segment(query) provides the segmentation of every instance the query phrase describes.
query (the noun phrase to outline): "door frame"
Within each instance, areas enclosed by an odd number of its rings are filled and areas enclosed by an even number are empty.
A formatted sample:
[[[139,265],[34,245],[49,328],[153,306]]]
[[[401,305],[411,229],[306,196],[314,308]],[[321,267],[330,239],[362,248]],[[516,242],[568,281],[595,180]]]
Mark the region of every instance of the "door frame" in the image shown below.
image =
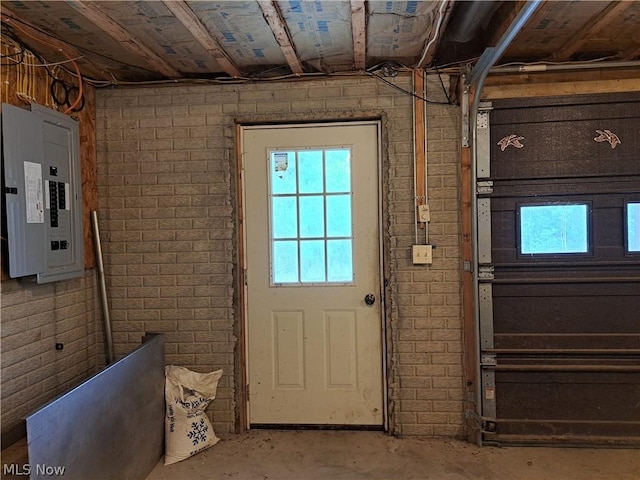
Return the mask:
[[[382,363],[383,425],[384,431],[389,431],[389,392],[387,368],[388,343],[387,338],[386,266],[384,248],[386,232],[383,228],[385,215],[383,196],[382,139],[383,135],[381,118],[378,116],[370,119],[338,120],[319,121],[315,119],[306,123],[295,122],[242,121],[237,119],[235,133],[236,213],[236,226],[237,238],[236,251],[237,265],[236,319],[237,345],[235,359],[236,376],[235,395],[236,404],[235,421],[237,434],[250,430],[249,417],[248,350],[247,333],[248,329],[247,302],[247,271],[245,206],[246,204],[244,178],[244,131],[267,128],[277,129],[361,125],[375,125],[377,130],[377,141],[378,157],[377,161],[378,223],[379,240],[378,247],[379,278],[380,284],[378,290],[381,304],[380,313],[381,359]]]

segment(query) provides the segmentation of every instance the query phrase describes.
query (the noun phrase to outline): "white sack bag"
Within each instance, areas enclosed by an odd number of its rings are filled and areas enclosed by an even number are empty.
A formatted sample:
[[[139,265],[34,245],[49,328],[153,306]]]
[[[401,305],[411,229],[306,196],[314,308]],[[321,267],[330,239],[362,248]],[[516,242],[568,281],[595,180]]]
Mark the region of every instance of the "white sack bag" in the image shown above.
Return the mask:
[[[165,466],[185,459],[216,444],[220,440],[216,436],[212,425],[205,412],[206,408],[215,397],[218,383],[222,375],[222,370],[206,373],[197,373],[182,367],[167,365],[165,369],[165,395],[166,405],[165,428]]]

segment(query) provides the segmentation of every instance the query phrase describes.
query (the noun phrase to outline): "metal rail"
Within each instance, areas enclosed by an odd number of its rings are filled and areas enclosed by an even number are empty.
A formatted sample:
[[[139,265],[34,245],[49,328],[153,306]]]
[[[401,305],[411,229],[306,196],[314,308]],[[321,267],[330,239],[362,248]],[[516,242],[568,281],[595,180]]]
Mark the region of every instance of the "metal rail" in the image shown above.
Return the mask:
[[[486,353],[509,354],[541,355],[550,354],[560,354],[583,355],[640,355],[640,349],[556,349],[535,349],[513,348],[487,348],[481,350]]]
[[[506,371],[525,372],[530,371],[553,372],[628,372],[640,372],[640,365],[551,365],[527,364],[525,365],[506,365],[484,366],[484,368],[499,371]]]

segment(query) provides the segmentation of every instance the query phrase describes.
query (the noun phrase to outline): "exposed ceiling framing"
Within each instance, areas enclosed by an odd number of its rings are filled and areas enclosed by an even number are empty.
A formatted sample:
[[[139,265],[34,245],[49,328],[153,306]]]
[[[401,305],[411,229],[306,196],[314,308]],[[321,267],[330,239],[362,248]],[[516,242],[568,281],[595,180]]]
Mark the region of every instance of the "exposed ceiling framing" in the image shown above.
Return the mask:
[[[448,0],[398,1],[364,0],[223,0],[214,2],[182,0],[144,1],[95,1],[81,0],[33,2],[2,0],[3,39],[14,39],[51,62],[67,61],[68,57],[81,57],[77,62],[84,76],[98,81],[108,79],[116,83],[163,80],[194,79],[240,80],[353,72],[402,69],[453,70],[473,65],[485,49],[496,44],[526,1],[495,2]],[[560,2],[548,1],[543,4],[505,53],[500,63],[521,62],[634,61],[640,58],[640,1],[618,1]]]
[[[358,70],[364,69],[366,65],[366,8],[364,0],[351,0],[351,17],[353,44],[354,56],[354,68]]]
[[[148,66],[160,73],[168,77],[175,77],[180,76],[180,73],[172,67],[162,58],[155,53],[143,43],[134,35],[103,11],[96,2],[72,0],[67,3],[77,12],[91,22],[99,29],[103,31],[118,42],[132,53],[141,57]]]
[[[272,0],[257,0],[264,17],[272,31],[283,53],[289,67],[294,74],[302,74],[303,70],[300,61],[296,52],[290,35],[286,25],[279,11],[279,8],[276,2]]]
[[[200,19],[187,4],[184,0],[162,0],[165,5],[182,24],[217,62],[228,75],[234,77],[240,77],[242,74],[239,69],[229,57],[224,50],[203,24]]]

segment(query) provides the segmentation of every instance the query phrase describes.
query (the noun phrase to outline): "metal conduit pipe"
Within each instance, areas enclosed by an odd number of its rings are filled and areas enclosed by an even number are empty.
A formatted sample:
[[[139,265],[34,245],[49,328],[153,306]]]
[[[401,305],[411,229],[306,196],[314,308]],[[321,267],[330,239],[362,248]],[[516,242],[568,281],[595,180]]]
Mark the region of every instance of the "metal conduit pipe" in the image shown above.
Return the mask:
[[[476,340],[475,350],[476,364],[476,411],[478,418],[482,418],[482,375],[480,361],[480,342],[479,289],[477,261],[478,254],[477,199],[477,117],[482,89],[487,76],[490,70],[500,58],[543,1],[541,0],[529,0],[521,10],[498,42],[495,47],[486,49],[471,72],[466,84],[475,86],[474,99],[470,112],[471,150],[471,221],[472,255],[473,296],[474,310],[474,320]],[[477,440],[481,446],[481,435]]]
[[[98,222],[97,213],[96,211],[91,211],[91,219],[94,232],[94,240],[100,285],[100,292],[105,332],[105,336],[107,351],[108,364],[115,362],[115,356],[112,335],[112,331],[109,311],[103,260]]]

